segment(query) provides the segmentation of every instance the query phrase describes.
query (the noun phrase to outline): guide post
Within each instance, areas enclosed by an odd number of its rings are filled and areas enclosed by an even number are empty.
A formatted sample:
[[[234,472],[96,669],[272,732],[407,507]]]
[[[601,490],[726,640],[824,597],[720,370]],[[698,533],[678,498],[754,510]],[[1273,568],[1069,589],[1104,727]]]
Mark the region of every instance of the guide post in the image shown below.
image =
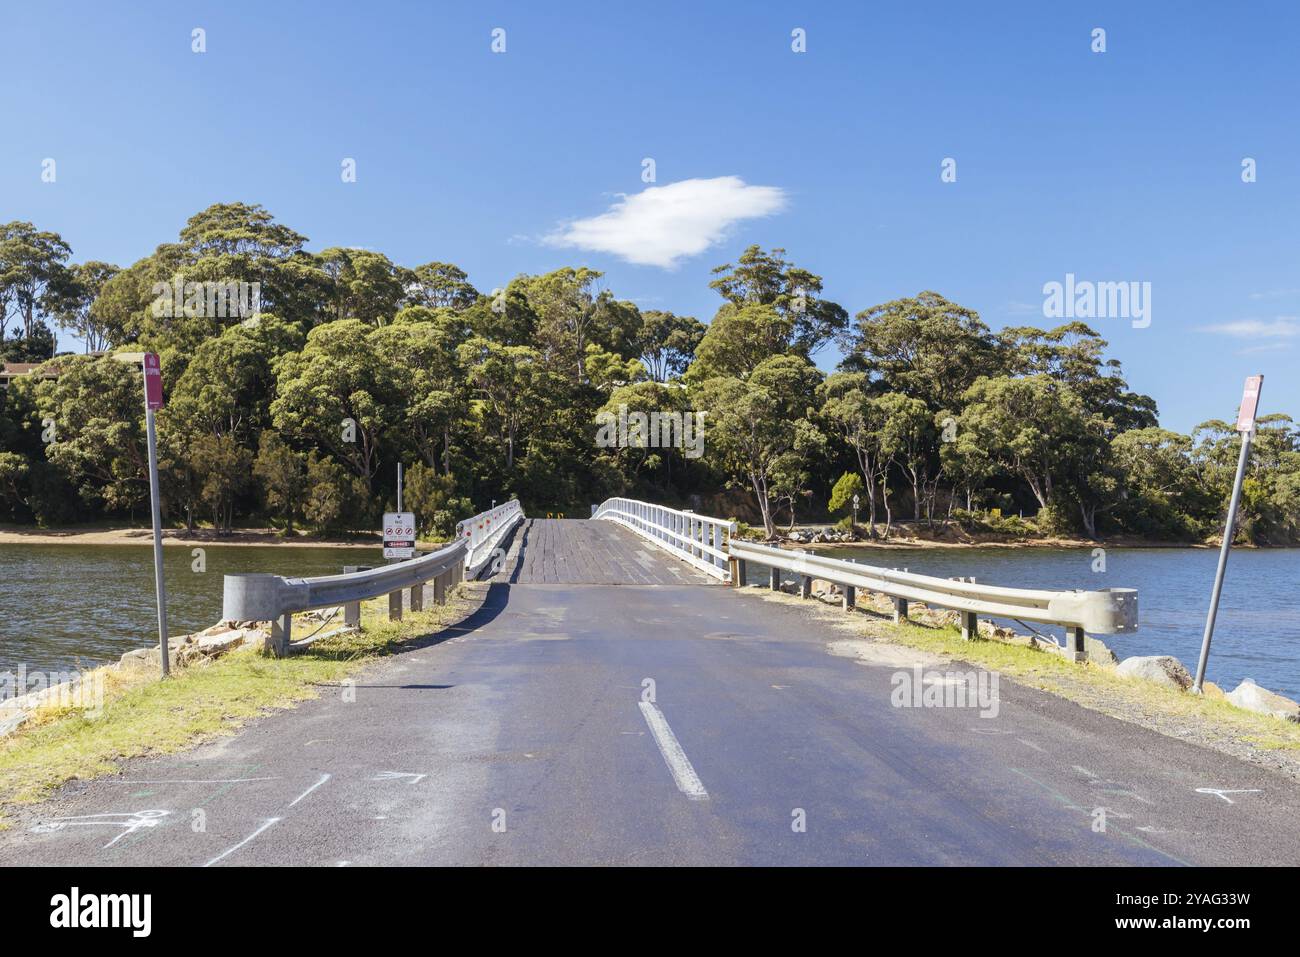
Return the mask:
[[[159,487],[155,419],[155,411],[163,406],[162,380],[158,354],[145,353],[143,357],[143,370],[149,475],[153,534],[153,543],[157,612],[160,647],[161,675],[166,678],[169,673],[169,657],[165,586],[163,566]]]
[[[1225,525],[1222,543],[1192,692],[1198,694],[1202,693],[1212,636],[1229,554],[1234,535],[1235,521],[1255,427],[1255,420],[1263,375],[1247,377],[1237,422],[1236,429],[1242,436],[1241,449]]]

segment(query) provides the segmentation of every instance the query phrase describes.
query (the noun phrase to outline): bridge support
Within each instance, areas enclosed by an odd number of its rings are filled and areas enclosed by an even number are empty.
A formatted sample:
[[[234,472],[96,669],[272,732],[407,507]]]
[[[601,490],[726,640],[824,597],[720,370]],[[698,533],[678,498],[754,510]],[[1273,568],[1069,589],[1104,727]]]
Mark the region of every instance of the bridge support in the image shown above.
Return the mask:
[[[1087,660],[1085,636],[1084,628],[1079,627],[1067,626],[1066,633],[1067,638],[1066,649],[1066,657],[1076,662],[1083,662]]]
[[[845,612],[854,610],[856,603],[856,591],[855,586],[849,585],[843,586],[843,609]]]
[[[975,612],[959,611],[961,626],[962,639],[969,641],[978,639],[979,635],[978,628],[978,619]]]
[[[907,620],[909,611],[908,600],[903,598],[893,598],[893,620],[896,624]]]

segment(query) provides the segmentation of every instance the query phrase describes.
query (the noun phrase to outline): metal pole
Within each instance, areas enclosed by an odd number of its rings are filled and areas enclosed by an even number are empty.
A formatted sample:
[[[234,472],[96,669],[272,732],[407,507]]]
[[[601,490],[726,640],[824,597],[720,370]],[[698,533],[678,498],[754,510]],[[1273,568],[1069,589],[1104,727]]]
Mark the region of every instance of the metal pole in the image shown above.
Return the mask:
[[[1243,431],[1241,450],[1227,516],[1222,544],[1196,672],[1192,692],[1202,694],[1204,679],[1215,621],[1228,559],[1234,535],[1235,521],[1252,439],[1253,431]]]
[[[169,655],[161,529],[160,505],[155,422],[155,411],[146,404],[146,420],[149,476],[153,530],[153,545],[158,624],[160,643],[161,675],[165,678],[169,673]]]
[[[400,461],[397,465],[397,510],[399,513],[403,511],[403,467]]]

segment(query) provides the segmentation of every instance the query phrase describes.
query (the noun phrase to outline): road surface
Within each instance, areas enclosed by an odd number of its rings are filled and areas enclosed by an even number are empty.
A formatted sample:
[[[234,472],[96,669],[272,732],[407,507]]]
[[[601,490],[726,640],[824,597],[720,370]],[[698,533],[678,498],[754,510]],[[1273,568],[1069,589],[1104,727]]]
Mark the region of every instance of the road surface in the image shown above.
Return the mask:
[[[1294,864],[1300,847],[1296,786],[1284,777],[1001,680],[992,718],[971,707],[895,707],[891,693],[912,652],[851,640],[798,605],[735,594],[608,522],[533,522],[519,536],[494,584],[482,585],[483,605],[469,620],[413,650],[367,667],[349,701],[340,689],[183,755],[132,761],[122,775],[71,785],[0,833],[0,863],[103,865],[793,865]],[[639,584],[607,584],[614,567],[635,571]],[[544,553],[568,548],[590,547],[578,561]]]

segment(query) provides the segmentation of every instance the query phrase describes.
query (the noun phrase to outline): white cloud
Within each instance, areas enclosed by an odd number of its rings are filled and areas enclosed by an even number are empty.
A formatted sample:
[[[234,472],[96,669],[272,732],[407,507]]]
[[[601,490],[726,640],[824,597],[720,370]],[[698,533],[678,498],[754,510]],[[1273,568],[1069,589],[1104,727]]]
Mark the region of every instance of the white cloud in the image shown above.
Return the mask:
[[[1282,339],[1300,336],[1300,318],[1292,316],[1279,316],[1268,320],[1258,319],[1243,319],[1205,327],[1205,331],[1223,334],[1238,338],[1255,339]]]
[[[768,216],[783,210],[787,204],[786,194],[780,187],[747,185],[740,177],[728,176],[707,179],[689,179],[663,186],[652,186],[635,195],[622,194],[610,209],[600,215],[568,222],[544,239],[548,244],[609,253],[634,264],[674,269],[682,258],[696,255],[721,242],[730,227],[743,220]]]

